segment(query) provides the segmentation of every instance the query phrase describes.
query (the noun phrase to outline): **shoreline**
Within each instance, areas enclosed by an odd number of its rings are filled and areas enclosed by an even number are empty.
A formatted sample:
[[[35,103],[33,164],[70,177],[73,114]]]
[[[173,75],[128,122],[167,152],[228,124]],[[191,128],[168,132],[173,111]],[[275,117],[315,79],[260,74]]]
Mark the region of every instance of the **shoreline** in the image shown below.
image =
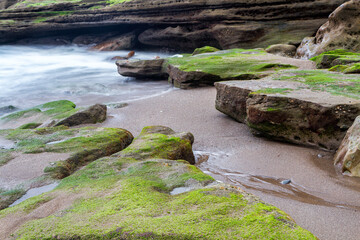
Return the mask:
[[[357,213],[360,208],[357,201],[360,196],[360,179],[351,179],[336,172],[332,162],[332,153],[316,149],[272,141],[263,138],[253,137],[246,125],[239,123],[219,112],[215,108],[215,87],[173,91],[145,99],[133,101],[126,107],[118,109],[109,109],[108,118],[104,123],[100,124],[101,127],[116,127],[125,128],[137,136],[143,127],[151,125],[162,125],[167,126],[177,131],[188,131],[194,133],[195,139],[193,150],[214,153],[224,153],[217,157],[210,157],[209,160],[199,165],[199,168],[219,180],[242,187],[247,191],[258,196],[264,201],[277,207],[286,212],[302,227],[310,231],[320,239],[355,239],[360,233],[356,223],[360,221],[360,217]],[[233,176],[230,180],[208,171],[207,166],[220,169],[225,176]],[[257,183],[245,176],[263,176],[269,178],[267,182],[259,177]],[[288,185],[279,185],[280,179],[291,179],[292,183]],[[339,221],[342,226],[342,231],[338,231]]]

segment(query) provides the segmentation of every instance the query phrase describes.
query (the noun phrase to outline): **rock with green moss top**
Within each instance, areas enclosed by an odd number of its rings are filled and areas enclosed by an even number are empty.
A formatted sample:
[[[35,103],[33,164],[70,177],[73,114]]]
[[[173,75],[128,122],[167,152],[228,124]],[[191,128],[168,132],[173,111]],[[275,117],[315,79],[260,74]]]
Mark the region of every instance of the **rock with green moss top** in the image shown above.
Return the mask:
[[[8,190],[0,189],[0,210],[7,208],[10,205],[18,199],[25,194],[25,190],[19,188],[17,189]]]
[[[77,112],[80,109],[76,109],[76,105],[72,102],[67,100],[58,100],[60,101],[55,101],[36,106],[32,108],[12,113],[1,118],[0,119],[0,126],[3,128],[16,128],[22,126],[26,124],[35,123],[33,122],[41,123],[54,121],[56,122],[73,114]]]
[[[360,117],[357,117],[350,129],[349,129],[338,150],[334,158],[334,164],[339,167],[342,173],[352,176],[360,177],[360,146],[359,148],[360,140]]]
[[[196,55],[206,53],[210,53],[219,51],[220,50],[214,47],[208,46],[203,46],[205,47],[197,48],[196,48],[192,54],[193,56]]]
[[[67,239],[71,238],[82,239],[239,239],[316,239],[311,233],[299,227],[283,212],[236,187],[217,183],[212,178],[184,160],[152,159],[151,156],[157,156],[159,149],[155,148],[149,148],[149,154],[142,159],[136,159],[122,156],[117,154],[97,160],[70,176],[62,180],[59,186],[51,192],[29,199],[14,207],[6,209],[0,212],[0,224],[2,228],[0,238],[6,238],[10,235],[19,239]],[[159,142],[158,136],[183,135],[162,127],[147,127],[138,138],[142,138],[145,145],[154,146]],[[139,146],[139,142],[135,140],[129,147],[127,154],[135,156],[144,147]],[[183,148],[182,143],[174,145],[172,140],[164,142],[164,149]],[[186,138],[189,143],[193,140],[188,133]]]
[[[318,68],[322,69],[329,68],[339,65],[347,65],[355,63],[360,62],[360,53],[357,53],[351,52],[347,50],[341,49],[336,49],[338,50],[334,50],[326,52],[325,52],[317,56],[310,59],[311,60],[316,62]]]
[[[19,187],[27,189],[40,185],[45,181],[47,183],[59,178],[63,178],[71,174],[80,167],[85,165],[99,158],[113,154],[123,149],[129,145],[133,138],[130,132],[123,129],[113,128],[91,128],[93,127],[70,129],[64,126],[56,127],[33,129],[18,129],[0,130],[0,142],[3,138],[14,143],[13,148],[0,149],[0,188],[9,189],[15,189]],[[7,158],[5,162],[3,158]]]
[[[13,113],[1,118],[0,121],[0,128],[26,128],[31,127],[35,128],[41,126],[47,127],[52,126],[57,126],[61,125],[70,126],[74,126],[82,124],[93,124],[105,121],[106,117],[107,109],[106,105],[98,104],[91,106],[86,109],[79,111],[82,108],[76,108],[76,106],[73,102],[66,100],[60,100],[47,103],[25,110]],[[35,122],[42,124],[35,126]]]
[[[275,56],[268,54],[263,50],[259,50],[231,49],[232,50],[218,51],[213,53],[201,54],[193,56],[173,57],[167,59],[167,71],[169,75],[169,80],[175,87],[184,88],[213,85],[216,82],[223,80],[241,80],[258,79],[273,73],[278,70],[285,69],[297,68],[296,66],[290,65],[279,59]]]
[[[19,127],[19,129],[34,129],[42,125],[42,123],[28,123],[26,124],[25,124]]]
[[[360,79],[355,75],[346,75],[317,70],[311,71],[285,71],[268,77],[262,80],[250,81],[234,81],[215,83],[217,91],[216,108],[240,122],[245,123],[258,135],[262,135],[273,139],[334,150],[338,148],[346,132],[360,113]]]
[[[161,158],[174,160],[181,159],[185,160],[192,164],[196,162],[192,150],[191,146],[194,140],[194,138],[192,134],[188,132],[180,133],[176,133],[171,129],[166,127],[160,126],[152,126],[150,127],[145,127],[140,134],[128,148],[116,154],[114,154],[126,158],[130,158],[140,160],[151,158]]]
[[[70,127],[82,124],[94,124],[100,122],[102,122],[106,120],[107,108],[107,106],[102,104],[96,104],[84,110],[76,113],[66,118],[55,124],[55,126],[59,126],[62,125]]]

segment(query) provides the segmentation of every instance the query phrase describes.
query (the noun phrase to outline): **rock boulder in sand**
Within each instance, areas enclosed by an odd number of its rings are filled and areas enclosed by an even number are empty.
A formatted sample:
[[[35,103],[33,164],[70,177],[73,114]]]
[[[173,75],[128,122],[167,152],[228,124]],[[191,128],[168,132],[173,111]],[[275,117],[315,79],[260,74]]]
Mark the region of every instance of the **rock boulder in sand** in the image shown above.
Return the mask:
[[[58,126],[62,125],[70,127],[82,124],[90,124],[88,123],[94,124],[96,123],[105,121],[106,119],[107,108],[106,105],[98,104],[96,104],[82,111],[76,113],[67,118],[64,119],[56,124],[55,126]]]

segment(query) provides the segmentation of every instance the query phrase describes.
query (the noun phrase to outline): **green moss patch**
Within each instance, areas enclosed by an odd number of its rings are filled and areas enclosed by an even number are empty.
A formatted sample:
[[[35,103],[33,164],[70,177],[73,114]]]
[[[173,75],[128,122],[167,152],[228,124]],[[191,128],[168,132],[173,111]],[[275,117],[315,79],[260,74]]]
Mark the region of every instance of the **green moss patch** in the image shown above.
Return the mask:
[[[0,224],[5,218],[31,214],[40,207],[67,196],[78,195],[82,196],[65,209],[61,209],[49,216],[25,222],[13,235],[17,239],[136,239],[316,239],[312,234],[296,225],[286,214],[273,207],[262,202],[257,198],[234,187],[220,184],[209,187],[204,187],[214,180],[183,160],[175,161],[163,159],[151,159],[147,157],[140,161],[115,154],[109,157],[99,159],[61,181],[60,185],[53,191],[28,200],[12,208],[6,209],[0,212]],[[158,141],[158,134],[173,135],[178,134],[161,131],[153,132],[144,131],[140,137],[145,141],[144,145],[154,146]],[[195,187],[192,191],[176,195],[168,194],[172,189],[184,186]],[[136,154],[144,148],[134,141],[127,150],[127,154]],[[173,145],[171,140],[167,143],[173,148],[170,152],[179,151],[174,148],[182,148],[181,144]],[[159,149],[151,148],[149,156],[155,155]],[[182,140],[187,137],[178,137]]]
[[[4,209],[14,202],[26,193],[24,189],[20,189],[6,190],[0,189],[0,210],[3,209]]]
[[[293,89],[287,88],[265,88],[263,89],[249,93],[252,94],[282,94],[284,95],[292,91],[293,91]]]
[[[222,79],[234,79],[238,78],[242,79],[242,76],[248,75],[252,78],[258,78],[263,75],[262,72],[274,71],[283,69],[296,68],[295,66],[277,63],[274,61],[270,61],[261,60],[261,56],[268,54],[262,50],[230,49],[232,50],[220,51],[204,55],[186,56],[181,58],[175,57],[166,59],[168,63],[178,68],[179,70],[187,72],[202,72],[218,76]]]
[[[351,52],[347,50],[341,49],[325,52],[317,56],[310,59],[311,60],[316,62],[318,68],[322,69],[327,68],[335,67],[337,65],[346,65],[358,62],[360,62],[360,53],[357,53]],[[340,71],[340,68],[336,68],[339,69]]]
[[[328,92],[335,95],[340,95],[356,99],[360,99],[360,77],[356,75],[346,75],[338,73],[333,73],[328,71],[312,70],[308,70],[304,71],[295,71],[283,72],[282,74],[274,75],[274,80],[284,80],[300,82],[306,84],[311,90],[316,91],[323,91]]]
[[[219,51],[220,50],[214,47],[209,46],[205,46],[201,48],[196,48],[192,54],[192,55],[196,55],[206,53],[210,53]]]
[[[57,121],[61,119],[69,117],[81,109],[76,107],[76,106],[73,102],[66,100],[58,100],[60,101],[55,101],[36,106],[32,108],[12,113],[1,118],[0,117],[0,121],[6,123],[12,122],[11,124],[17,127],[17,122],[28,122],[20,126],[20,128],[33,128],[41,125],[36,126],[37,123],[42,123],[51,120]]]
[[[51,174],[54,178],[62,178],[70,174],[80,166],[104,156],[110,155],[123,149],[131,143],[133,137],[129,132],[123,129],[111,128],[95,128],[89,127],[85,128],[69,129],[63,126],[58,127],[34,129],[1,130],[0,135],[10,140],[17,142],[15,149],[13,150],[24,154],[48,152],[71,153],[70,157],[64,161],[56,162],[56,164],[45,169],[46,172]]]

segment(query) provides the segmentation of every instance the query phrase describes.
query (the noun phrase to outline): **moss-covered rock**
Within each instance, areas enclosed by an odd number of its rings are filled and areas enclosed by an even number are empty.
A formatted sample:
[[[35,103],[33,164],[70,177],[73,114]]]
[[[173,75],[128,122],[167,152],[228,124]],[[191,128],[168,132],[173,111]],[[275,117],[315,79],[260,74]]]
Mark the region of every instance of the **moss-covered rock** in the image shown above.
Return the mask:
[[[338,50],[334,50],[326,52],[325,52],[317,56],[310,59],[311,60],[316,62],[317,66],[317,68],[324,69],[334,67],[338,65],[349,65],[355,63],[360,62],[360,53],[357,53],[351,52],[347,50],[341,49],[336,49]],[[331,69],[334,70],[336,69]]]
[[[216,83],[217,92],[216,105],[217,109],[239,121],[245,123],[254,130],[253,132],[273,139],[334,150],[338,148],[346,132],[360,112],[360,78],[355,75],[347,75],[318,70],[306,71],[289,71],[274,74],[262,80],[250,81],[233,81]]]
[[[258,50],[232,49],[230,50],[220,51],[204,54],[200,54],[193,56],[173,57],[166,59],[167,71],[169,75],[169,81],[177,87],[184,88],[207,85],[213,85],[215,82],[223,80],[231,80],[235,79],[239,80],[258,79],[282,69],[297,68],[295,66],[279,62],[277,60],[275,56],[267,54],[264,50]]]
[[[36,106],[32,108],[13,113],[0,118],[0,128],[21,128],[25,129],[30,128],[36,128],[40,126],[45,127],[58,126],[62,125],[69,126],[73,126],[83,124],[93,124],[105,121],[107,112],[107,105],[96,104],[85,109],[80,108],[76,108],[76,106],[73,102],[66,100],[58,100],[60,101],[55,101]]]
[[[196,48],[192,54],[193,56],[196,55],[206,53],[210,53],[219,51],[220,50],[214,47],[208,46],[203,46],[205,47],[197,48]]]
[[[187,161],[193,165],[195,161],[191,146],[193,142],[194,138],[191,133],[176,133],[172,130],[166,127],[158,126],[152,126],[150,127],[145,127],[137,138],[133,142],[129,147],[114,155],[120,156],[126,158],[130,158],[140,160],[151,158],[160,158],[173,160],[182,159]]]
[[[0,149],[0,157],[4,159],[0,163],[0,171],[8,171],[9,175],[13,171],[25,171],[23,176],[13,173],[14,177],[10,176],[5,179],[1,179],[0,188],[15,189],[28,189],[33,187],[37,182],[42,181],[46,178],[46,182],[51,181],[55,181],[53,179],[63,178],[71,174],[80,167],[99,158],[113,154],[123,149],[129,145],[133,138],[130,132],[123,129],[111,128],[93,128],[89,127],[85,128],[70,129],[63,126],[51,128],[27,129],[0,130],[0,136],[17,143],[12,149]],[[8,161],[13,163],[7,166]],[[12,179],[9,183],[6,179]],[[5,200],[8,204],[9,199]]]
[[[57,101],[50,102],[36,106],[32,108],[12,113],[1,118],[0,119],[0,125],[4,125],[8,128],[24,127],[26,124],[37,123],[41,123],[54,121],[56,122],[62,119],[70,116],[78,111],[80,109],[76,109],[76,105],[72,102],[67,100],[61,100]]]
[[[62,180],[59,186],[53,191],[28,200],[14,207],[6,209],[0,212],[0,223],[3,228],[0,237],[5,238],[11,235],[19,239],[118,239],[263,239],[316,239],[312,234],[296,225],[285,213],[263,202],[238,188],[222,184],[210,184],[215,181],[195,167],[183,160],[151,159],[159,150],[151,147],[149,155],[140,160],[119,155],[114,155],[97,160],[70,176]],[[145,129],[137,139],[142,138],[145,145],[158,145],[158,135],[163,134],[179,135],[168,129],[158,127]],[[135,155],[144,148],[135,140],[127,151],[128,156]],[[190,191],[175,195],[171,194],[172,190],[181,187],[189,187]],[[181,139],[175,146],[172,141],[167,141],[173,152],[177,148],[182,148]],[[7,219],[17,220],[22,219],[16,223]],[[44,213],[42,209],[49,209]]]

